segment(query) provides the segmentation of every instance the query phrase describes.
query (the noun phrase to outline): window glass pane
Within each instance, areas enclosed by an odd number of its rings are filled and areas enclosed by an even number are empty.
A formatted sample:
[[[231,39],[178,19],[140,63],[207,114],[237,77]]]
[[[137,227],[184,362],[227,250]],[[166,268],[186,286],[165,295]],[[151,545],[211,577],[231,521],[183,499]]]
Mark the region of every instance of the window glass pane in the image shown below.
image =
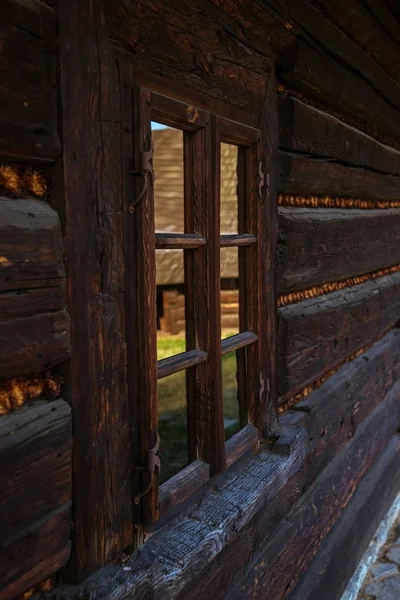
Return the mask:
[[[184,276],[184,263],[183,250],[170,250],[156,250],[156,273],[157,295],[157,355],[158,360],[186,351],[185,330],[185,299]]]
[[[187,426],[187,413],[186,374],[185,370],[158,380],[159,424],[158,430],[160,437],[160,447],[159,454],[161,462],[160,483],[164,482],[177,473],[189,464],[188,455]]]
[[[239,281],[238,277],[239,273],[238,262],[238,248],[221,248],[221,327],[221,335],[222,339],[238,333],[239,331],[239,294],[238,285]]]
[[[220,230],[221,234],[238,233],[238,198],[237,194],[238,178],[237,172],[238,156],[238,147],[233,145],[221,143],[221,162],[220,185]]]
[[[160,124],[152,121],[153,155],[153,166],[155,175],[154,190],[155,228],[156,232],[184,232],[184,169],[183,146],[183,131]]]
[[[240,429],[240,417],[239,408],[237,372],[237,352],[232,352],[222,356],[222,374],[223,394],[224,416],[225,439],[228,439]]]

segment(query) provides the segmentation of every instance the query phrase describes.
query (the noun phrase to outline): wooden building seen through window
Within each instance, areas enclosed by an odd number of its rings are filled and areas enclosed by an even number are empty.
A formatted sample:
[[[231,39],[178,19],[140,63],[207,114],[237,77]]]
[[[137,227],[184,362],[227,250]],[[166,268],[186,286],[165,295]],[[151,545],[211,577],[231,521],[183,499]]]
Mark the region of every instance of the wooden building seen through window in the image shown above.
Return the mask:
[[[260,379],[262,370],[260,344],[260,290],[261,284],[260,252],[262,229],[260,211],[262,192],[260,181],[260,130],[224,117],[137,85],[124,86],[124,120],[123,151],[126,212],[126,300],[128,355],[128,377],[132,422],[135,501],[140,522],[148,526],[169,509],[194,494],[213,476],[228,468],[245,453],[257,448],[260,435]],[[226,190],[231,187],[230,206],[225,207]],[[174,330],[168,322],[174,310]],[[160,138],[166,141],[161,151]]]

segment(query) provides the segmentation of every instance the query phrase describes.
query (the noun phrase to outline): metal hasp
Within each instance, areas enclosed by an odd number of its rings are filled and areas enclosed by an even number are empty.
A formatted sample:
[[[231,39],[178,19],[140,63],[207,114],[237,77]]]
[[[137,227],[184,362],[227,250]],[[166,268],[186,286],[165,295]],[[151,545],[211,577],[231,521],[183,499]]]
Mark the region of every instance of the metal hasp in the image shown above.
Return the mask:
[[[260,161],[259,166],[259,175],[258,194],[262,204],[265,198],[265,191],[267,191],[269,187],[270,181],[269,172],[265,178],[265,176],[263,170],[263,161]]]
[[[152,139],[151,138],[150,151],[142,152],[141,157],[141,171],[135,171],[131,170],[129,174],[136,175],[141,175],[143,179],[143,185],[140,193],[137,199],[129,205],[129,213],[132,214],[134,213],[135,206],[143,199],[147,191],[148,181],[148,177],[150,176],[151,181],[154,185],[155,177],[152,161],[153,161],[153,150],[154,148]]]
[[[161,465],[160,459],[157,455],[160,444],[160,438],[157,430],[156,433],[156,441],[155,446],[147,451],[147,466],[143,467],[136,467],[137,470],[144,471],[148,471],[150,474],[150,480],[148,485],[146,489],[140,493],[135,496],[135,504],[139,504],[141,498],[145,496],[149,493],[152,488],[154,480],[154,474],[157,468],[160,473]]]

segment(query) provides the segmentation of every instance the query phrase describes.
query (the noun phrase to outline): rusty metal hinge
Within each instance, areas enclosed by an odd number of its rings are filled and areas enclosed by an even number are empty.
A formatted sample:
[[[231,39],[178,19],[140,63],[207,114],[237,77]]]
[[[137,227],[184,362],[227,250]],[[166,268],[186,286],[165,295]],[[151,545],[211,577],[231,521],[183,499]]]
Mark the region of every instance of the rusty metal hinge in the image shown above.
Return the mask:
[[[156,442],[153,448],[149,449],[147,452],[147,465],[144,467],[137,466],[136,469],[142,471],[147,471],[150,475],[150,480],[148,485],[145,490],[135,496],[135,504],[139,504],[140,500],[150,492],[152,488],[154,480],[154,476],[156,469],[160,472],[161,468],[161,464],[159,456],[157,454],[160,444],[160,438],[157,430],[156,433]]]
[[[137,171],[130,170],[130,174],[135,175],[141,175],[143,179],[143,185],[140,193],[138,197],[135,201],[130,204],[128,209],[130,214],[134,213],[135,206],[139,204],[144,197],[147,191],[148,181],[149,176],[153,185],[154,185],[155,177],[152,161],[153,161],[153,142],[151,139],[150,150],[145,152],[142,152],[141,157],[141,169]]]
[[[263,377],[263,373],[264,372],[260,371],[259,378],[260,382],[259,395],[260,404],[263,404],[263,396],[265,393],[265,398],[264,403],[268,403],[270,394],[270,379],[267,379]]]
[[[266,195],[265,192],[268,191],[270,184],[270,176],[268,172],[266,176],[265,175],[263,171],[263,161],[260,161],[259,166],[259,175],[258,194],[261,201],[261,203],[263,203]]]

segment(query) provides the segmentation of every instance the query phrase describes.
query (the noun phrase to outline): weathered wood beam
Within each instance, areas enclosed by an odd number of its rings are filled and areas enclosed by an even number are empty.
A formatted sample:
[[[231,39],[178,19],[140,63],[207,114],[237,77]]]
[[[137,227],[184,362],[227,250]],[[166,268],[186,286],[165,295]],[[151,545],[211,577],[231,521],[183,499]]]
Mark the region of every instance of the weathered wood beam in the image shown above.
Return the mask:
[[[106,4],[87,0],[72,0],[58,4],[60,79],[60,95],[63,108],[62,119],[63,132],[69,132],[63,138],[65,206],[67,227],[65,240],[72,333],[70,393],[72,399],[74,427],[74,513],[75,535],[69,570],[70,580],[82,578],[122,553],[133,541],[131,478],[132,468],[130,446],[133,433],[130,426],[126,365],[124,257],[123,246],[123,206],[119,80],[116,60],[108,40],[103,11]]]
[[[60,278],[65,277],[65,272],[63,260],[63,239],[58,215],[46,202],[38,200],[0,198],[0,292],[7,290],[18,290],[26,288],[51,287],[61,284]]]
[[[0,158],[42,160],[53,161],[60,152],[60,144],[58,135],[56,85],[56,16],[54,10],[35,0],[5,0],[0,6],[0,36],[2,40],[2,50],[0,54]]]
[[[338,365],[353,353],[366,346],[372,342],[396,323],[399,317],[400,301],[400,272],[323,296],[283,307],[278,312],[279,319],[278,340],[278,390],[282,400],[288,398]]]
[[[358,486],[349,504],[344,510],[331,532],[323,541],[316,556],[310,565],[300,583],[288,600],[313,600],[318,597],[327,600],[339,600],[343,593],[348,582],[354,573],[380,523],[385,517],[395,498],[400,486],[400,471],[398,467],[400,460],[400,435],[396,434],[389,442],[386,447]]]
[[[278,292],[283,293],[308,288],[325,283],[339,281],[352,277],[373,272],[386,267],[400,263],[400,209],[376,210],[357,210],[289,208],[279,207],[278,283]]]
[[[284,598],[294,587],[309,565],[322,540],[332,528],[346,505],[351,499],[357,486],[397,431],[400,423],[400,405],[398,401],[400,390],[400,381],[390,390],[385,399],[373,412],[360,428],[356,435],[330,463],[320,476],[296,504],[265,545],[261,547],[245,569],[244,576],[239,578],[234,587],[226,597],[230,600],[254,598],[255,589],[258,597]]]
[[[400,152],[390,147],[380,143],[371,137],[324,112],[290,96],[278,95],[279,134],[279,146],[284,150],[313,155],[354,166],[364,167],[384,173],[400,174]]]
[[[349,167],[322,157],[313,157],[300,155],[283,151],[280,151],[281,176],[279,186],[279,191],[284,194],[331,196],[358,198],[366,200],[400,200],[400,176],[382,174],[368,169]]]
[[[400,331],[396,329],[390,332],[359,357],[344,365],[318,389],[296,404],[293,411],[289,411],[283,414],[280,420],[281,426],[290,425],[303,426],[307,431],[309,442],[309,453],[307,487],[311,485],[314,480],[357,432],[359,428],[372,411],[382,402],[389,390],[400,378]]]
[[[116,46],[133,55],[136,66],[149,68],[153,73],[158,74],[242,109],[259,114],[265,94],[272,63],[270,58],[255,52],[249,53],[244,45],[228,33],[212,19],[204,15],[200,19],[198,10],[187,0],[168,2],[164,0],[156,3],[149,0],[134,1],[130,0],[113,8],[109,23],[110,36]]]
[[[72,450],[71,411],[67,403],[60,399],[49,402],[38,402],[7,415],[3,415],[0,420],[0,454],[2,463],[0,482],[0,598],[13,597],[45,578],[66,564],[70,550],[71,523],[70,506],[72,491]]]

